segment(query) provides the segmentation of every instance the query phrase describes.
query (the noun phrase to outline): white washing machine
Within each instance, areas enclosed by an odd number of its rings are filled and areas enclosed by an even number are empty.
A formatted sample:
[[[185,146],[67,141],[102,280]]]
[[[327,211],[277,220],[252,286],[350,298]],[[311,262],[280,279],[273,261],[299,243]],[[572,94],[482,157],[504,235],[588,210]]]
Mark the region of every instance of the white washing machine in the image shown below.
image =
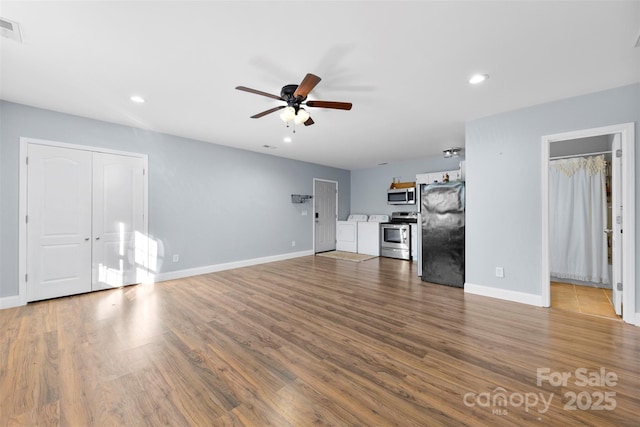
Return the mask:
[[[358,242],[357,249],[358,253],[379,256],[380,254],[380,223],[389,221],[389,215],[370,215],[367,222],[358,222],[358,235],[357,233]]]
[[[336,251],[357,252],[358,238],[358,224],[361,222],[366,222],[369,216],[361,214],[353,214],[348,216],[347,221],[337,221],[336,238]]]

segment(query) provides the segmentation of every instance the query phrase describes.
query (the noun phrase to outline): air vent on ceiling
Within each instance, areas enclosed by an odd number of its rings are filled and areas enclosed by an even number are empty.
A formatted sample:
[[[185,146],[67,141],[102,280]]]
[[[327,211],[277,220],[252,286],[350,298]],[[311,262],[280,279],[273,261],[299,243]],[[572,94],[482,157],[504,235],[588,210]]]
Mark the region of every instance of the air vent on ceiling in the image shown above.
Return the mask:
[[[22,42],[22,37],[20,27],[18,23],[4,18],[0,18],[0,36],[16,41],[20,43]]]

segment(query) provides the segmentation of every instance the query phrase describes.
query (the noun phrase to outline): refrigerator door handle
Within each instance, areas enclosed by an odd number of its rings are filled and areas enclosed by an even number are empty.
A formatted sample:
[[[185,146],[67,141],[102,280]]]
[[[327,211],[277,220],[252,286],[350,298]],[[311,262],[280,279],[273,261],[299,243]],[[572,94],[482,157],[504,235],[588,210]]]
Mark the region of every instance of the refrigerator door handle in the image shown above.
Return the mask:
[[[418,213],[417,218],[417,228],[416,232],[417,236],[417,273],[418,277],[422,277],[422,264],[423,266],[422,259],[422,220],[421,213]]]

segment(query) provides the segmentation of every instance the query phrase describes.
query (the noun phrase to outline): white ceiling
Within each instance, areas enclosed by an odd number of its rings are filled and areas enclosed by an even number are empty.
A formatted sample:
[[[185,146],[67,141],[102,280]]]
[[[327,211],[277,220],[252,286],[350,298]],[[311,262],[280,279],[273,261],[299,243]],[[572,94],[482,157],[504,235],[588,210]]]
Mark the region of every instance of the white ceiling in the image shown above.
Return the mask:
[[[1,99],[244,149],[348,169],[357,169],[419,157],[439,155],[444,148],[464,145],[464,122],[479,117],[640,81],[640,48],[633,48],[640,33],[640,1],[543,1],[531,2],[441,1],[194,1],[0,1],[0,17],[21,23],[23,44],[1,38]],[[283,84],[298,84],[307,72],[323,78],[308,99],[353,102],[352,111],[309,109],[316,125],[287,129],[276,113],[255,120],[249,116],[278,105],[279,101],[235,90],[239,84],[278,95]],[[490,79],[481,86],[470,86],[466,79],[477,72],[490,74]],[[147,99],[145,104],[133,104],[128,98],[135,93]],[[291,143],[282,142],[286,135],[294,137]]]

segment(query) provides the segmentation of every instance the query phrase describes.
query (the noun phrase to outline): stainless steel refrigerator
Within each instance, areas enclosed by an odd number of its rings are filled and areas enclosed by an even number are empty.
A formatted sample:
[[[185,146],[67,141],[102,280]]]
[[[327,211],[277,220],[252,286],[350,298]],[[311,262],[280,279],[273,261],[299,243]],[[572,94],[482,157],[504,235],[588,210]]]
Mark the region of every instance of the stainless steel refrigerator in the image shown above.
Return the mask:
[[[420,188],[419,247],[418,274],[423,281],[450,286],[463,287],[465,278],[465,185],[463,181],[444,183],[420,184]]]

